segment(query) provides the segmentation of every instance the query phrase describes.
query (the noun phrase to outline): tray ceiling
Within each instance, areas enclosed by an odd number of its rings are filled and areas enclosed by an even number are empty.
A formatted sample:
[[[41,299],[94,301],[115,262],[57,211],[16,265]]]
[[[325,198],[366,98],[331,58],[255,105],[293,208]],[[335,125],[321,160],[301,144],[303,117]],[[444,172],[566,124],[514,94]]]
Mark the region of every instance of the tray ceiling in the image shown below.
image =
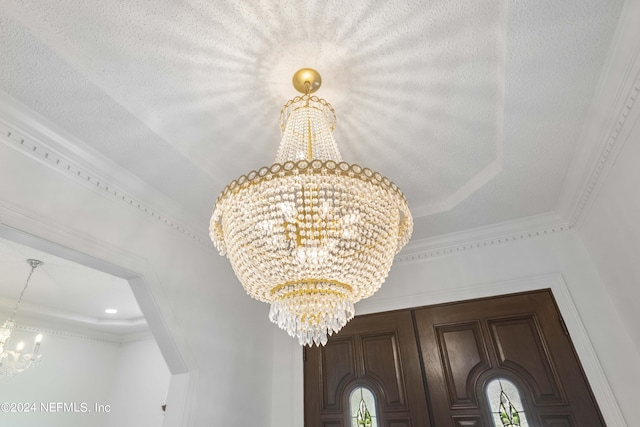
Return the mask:
[[[12,241],[0,239],[0,324],[8,317],[13,309],[31,268],[27,263],[26,259],[38,259],[45,263],[34,271],[17,314],[18,325],[104,333],[118,335],[148,332],[148,326],[131,290],[129,283],[125,280]],[[115,314],[104,313],[106,308],[114,308],[119,311]]]
[[[296,94],[290,83],[293,72],[302,67],[314,67],[323,75],[323,86],[317,94],[332,103],[338,115],[336,138],[346,161],[376,169],[393,180],[405,191],[416,220],[415,239],[430,237],[555,211],[587,112],[600,79],[623,2],[617,0],[515,1],[341,1],[225,2],[221,1],[91,2],[64,0],[53,3],[45,1],[0,1],[1,90],[81,140],[77,148],[93,156],[105,158],[126,169],[186,209],[206,229],[212,205],[223,186],[240,175],[273,162],[279,141],[278,115],[281,105]]]

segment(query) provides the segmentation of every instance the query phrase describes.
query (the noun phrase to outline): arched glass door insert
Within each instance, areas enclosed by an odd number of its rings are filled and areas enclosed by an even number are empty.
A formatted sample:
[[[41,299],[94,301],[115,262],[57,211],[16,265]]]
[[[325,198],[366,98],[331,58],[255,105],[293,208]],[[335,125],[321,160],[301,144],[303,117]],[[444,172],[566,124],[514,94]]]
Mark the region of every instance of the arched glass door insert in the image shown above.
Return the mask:
[[[487,384],[486,393],[489,404],[493,422],[495,427],[529,427],[523,405],[520,392],[514,383],[504,378],[495,378]]]
[[[378,423],[377,410],[375,401],[375,397],[371,390],[363,386],[359,386],[352,391],[349,398],[349,407],[351,419],[351,427],[379,427]]]

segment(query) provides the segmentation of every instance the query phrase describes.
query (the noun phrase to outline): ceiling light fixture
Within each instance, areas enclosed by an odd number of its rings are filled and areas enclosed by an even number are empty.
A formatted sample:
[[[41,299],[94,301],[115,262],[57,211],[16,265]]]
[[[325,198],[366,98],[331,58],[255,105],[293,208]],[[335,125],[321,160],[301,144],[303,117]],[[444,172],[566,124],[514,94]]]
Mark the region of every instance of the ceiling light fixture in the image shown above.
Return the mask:
[[[108,314],[117,314],[118,312],[118,310],[113,308],[107,308],[106,310],[105,308],[105,313]]]
[[[35,339],[34,346],[31,353],[24,353],[24,342],[20,341],[16,346],[15,352],[7,349],[7,345],[16,327],[15,316],[27,288],[32,275],[35,269],[44,263],[42,261],[28,258],[27,263],[32,267],[24,286],[11,315],[0,327],[0,377],[5,376],[12,376],[25,370],[39,363],[41,357],[38,353],[41,341],[43,337],[42,334],[38,334]]]
[[[354,303],[368,297],[379,289],[389,272],[395,255],[409,240],[413,227],[413,221],[404,195],[396,185],[375,171],[343,161],[333,136],[336,118],[334,109],[328,102],[311,94],[321,86],[321,78],[317,71],[305,67],[293,76],[293,86],[304,95],[295,97],[283,106],[280,116],[282,138],[275,162],[272,166],[253,171],[231,182],[217,199],[210,225],[210,235],[221,255],[226,255],[245,290],[252,297],[271,304],[269,319],[298,339],[301,345],[325,345],[328,336],[340,330],[354,315]]]

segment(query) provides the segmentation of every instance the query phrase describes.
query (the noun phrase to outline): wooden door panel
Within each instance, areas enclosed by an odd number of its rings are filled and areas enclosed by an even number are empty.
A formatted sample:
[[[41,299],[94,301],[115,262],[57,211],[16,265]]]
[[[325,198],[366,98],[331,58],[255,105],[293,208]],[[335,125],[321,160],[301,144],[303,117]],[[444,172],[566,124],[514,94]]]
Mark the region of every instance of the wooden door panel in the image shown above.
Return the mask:
[[[478,416],[454,416],[453,419],[455,427],[483,427],[482,419]]]
[[[366,335],[361,337],[361,344],[362,344],[364,368],[363,376],[378,383],[385,392],[383,402],[385,410],[408,410],[406,399],[406,393],[398,344],[398,340],[395,333],[387,333],[385,334]]]
[[[403,419],[399,420],[397,419],[391,420],[387,420],[385,427],[413,427],[409,418],[405,418],[407,419]]]
[[[522,377],[526,379],[526,383],[531,387],[535,405],[556,404],[567,404],[566,400],[562,391],[554,365],[537,319],[534,314],[500,319],[491,319],[487,321],[492,336],[492,340],[497,353],[497,366],[516,372]]]
[[[524,410],[530,423],[537,421],[543,426],[561,426],[600,427],[605,426],[569,339],[565,334],[550,290],[415,309],[414,314],[424,366],[424,373],[430,396],[433,421],[438,427],[465,425],[492,425],[484,387],[493,377],[510,378],[520,389]],[[482,352],[483,346],[487,350],[489,366],[483,365]]]
[[[348,396],[356,386],[365,385],[375,394],[380,427],[429,427],[428,413],[421,368],[411,312],[404,311],[357,317],[347,324],[338,334],[331,337],[324,348],[313,347],[305,349],[305,427],[325,426],[328,421],[343,426],[350,426],[348,415]],[[338,368],[330,368],[331,363],[346,365]],[[321,400],[328,403],[319,404]]]
[[[561,320],[550,291],[541,291],[357,317],[347,324],[339,334],[331,336],[326,347],[305,348],[305,427],[350,427],[349,396],[356,387],[363,386],[371,390],[376,401],[379,427],[494,427],[491,412],[498,408],[489,408],[486,387],[499,387],[491,392],[492,399],[499,398],[503,384],[511,383],[520,390],[523,411],[531,426],[550,427],[601,427],[605,425],[583,373],[570,340],[561,326]],[[502,383],[495,382],[494,378],[504,378]],[[499,406],[499,399],[492,406]]]
[[[356,377],[354,345],[354,341],[352,337],[347,337],[333,340],[320,349],[321,367],[322,365],[320,386],[322,391],[322,409],[326,412],[333,412],[342,413],[342,393],[346,385]]]
[[[572,415],[542,415],[539,417],[540,421],[540,425],[543,427],[574,427],[576,426],[571,416]]]
[[[490,368],[490,364],[480,328],[480,322],[463,322],[463,323],[435,326],[435,334],[439,351],[444,362],[444,377],[450,406],[454,408],[477,407],[477,402],[475,397],[474,388],[475,381],[480,374]]]

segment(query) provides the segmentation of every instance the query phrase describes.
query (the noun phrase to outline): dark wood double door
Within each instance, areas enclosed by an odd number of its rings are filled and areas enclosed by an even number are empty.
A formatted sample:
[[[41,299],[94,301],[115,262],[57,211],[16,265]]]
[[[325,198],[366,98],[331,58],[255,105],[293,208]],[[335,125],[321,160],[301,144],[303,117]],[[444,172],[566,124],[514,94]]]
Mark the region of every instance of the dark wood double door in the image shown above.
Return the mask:
[[[326,346],[305,349],[305,427],[351,427],[349,396],[354,387],[364,386],[374,392],[378,425],[382,427],[493,427],[491,410],[486,391],[487,384],[495,378],[505,378],[520,389],[523,410],[531,427],[587,427],[605,426],[549,290],[356,317],[338,334],[330,338]]]

